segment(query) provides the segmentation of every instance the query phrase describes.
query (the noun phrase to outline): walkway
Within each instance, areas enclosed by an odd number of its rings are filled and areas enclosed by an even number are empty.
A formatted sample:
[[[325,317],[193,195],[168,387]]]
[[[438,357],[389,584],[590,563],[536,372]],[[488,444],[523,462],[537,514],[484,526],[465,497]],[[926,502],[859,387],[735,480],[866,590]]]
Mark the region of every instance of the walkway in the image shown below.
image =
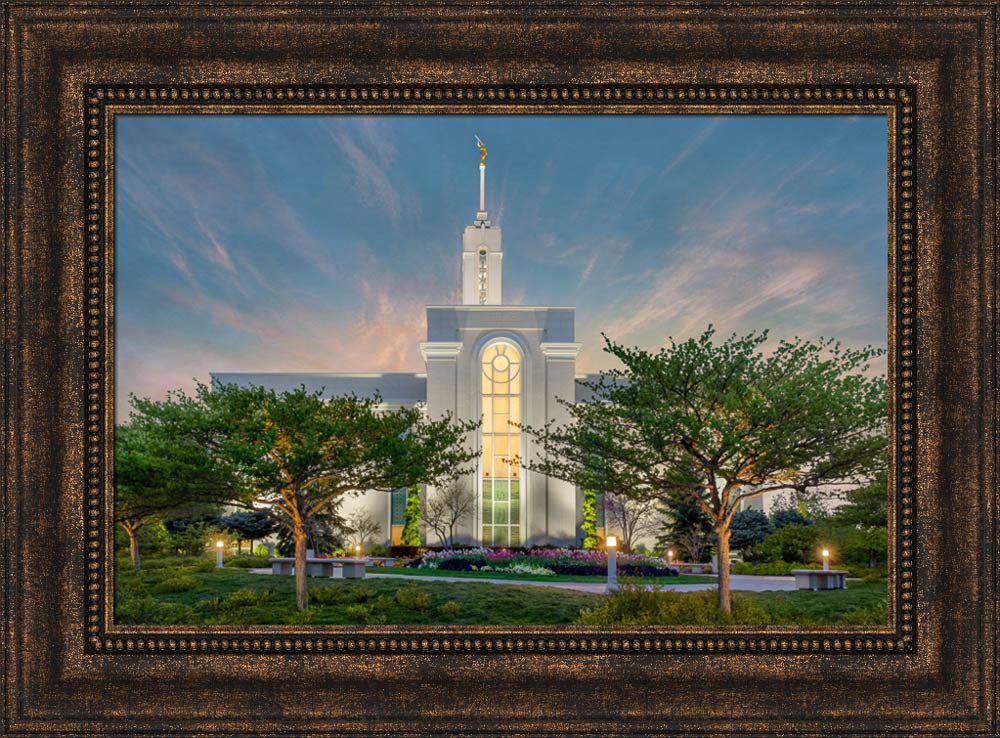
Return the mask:
[[[466,582],[482,582],[499,584],[539,586],[567,589],[591,593],[605,593],[605,582],[578,582],[500,579],[489,578],[453,577],[442,575],[377,574],[369,572],[365,578],[403,579],[421,581]],[[794,576],[768,576],[730,575],[730,590],[755,591],[784,590],[788,591],[796,589]],[[662,589],[677,591],[697,591],[713,588],[717,585],[713,583],[662,585]],[[252,569],[252,573],[271,574],[271,569]]]

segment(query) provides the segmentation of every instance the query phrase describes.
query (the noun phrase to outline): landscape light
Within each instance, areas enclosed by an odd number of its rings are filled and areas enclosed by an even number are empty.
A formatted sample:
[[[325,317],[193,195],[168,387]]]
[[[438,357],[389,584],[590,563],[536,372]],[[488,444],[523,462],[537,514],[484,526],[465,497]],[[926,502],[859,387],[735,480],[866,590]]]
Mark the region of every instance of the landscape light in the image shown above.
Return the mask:
[[[616,546],[617,540],[615,536],[608,536],[606,541],[608,550],[607,553],[607,579],[606,592],[610,592],[617,589],[617,577]]]
[[[217,550],[216,564],[216,568],[223,568],[223,548],[224,544],[222,540],[218,540],[216,544]]]
[[[217,545],[218,548],[222,548],[224,544],[222,540],[218,540],[216,545]]]
[[[823,549],[822,553],[823,561],[823,570],[829,570],[829,552],[827,549]]]
[[[673,559],[673,552],[672,550],[668,550],[668,563],[671,563]]]
[[[355,546],[355,550],[357,554],[360,554],[361,550],[361,545],[359,544]]]

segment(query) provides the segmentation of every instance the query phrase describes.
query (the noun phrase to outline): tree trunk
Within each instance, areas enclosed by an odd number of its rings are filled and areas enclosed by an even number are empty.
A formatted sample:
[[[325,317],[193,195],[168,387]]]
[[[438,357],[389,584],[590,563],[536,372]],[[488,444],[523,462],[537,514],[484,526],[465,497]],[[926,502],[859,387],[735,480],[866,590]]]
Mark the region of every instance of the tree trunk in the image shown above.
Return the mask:
[[[241,549],[242,543],[242,539],[237,538],[237,542],[238,550],[238,555],[242,555],[242,547]]]
[[[140,574],[140,558],[137,537],[137,528],[132,528],[127,526],[123,526],[128,534],[129,536],[130,552],[130,556],[133,569],[136,574]]]
[[[727,526],[723,528],[716,528],[716,533],[718,537],[718,582],[719,606],[727,612],[731,612],[730,587],[730,572],[729,563],[730,559],[729,542],[731,533]]]
[[[295,577],[296,599],[296,609],[301,611],[308,609],[308,595],[306,575],[306,554],[307,538],[304,528],[297,526],[293,534],[295,543]]]

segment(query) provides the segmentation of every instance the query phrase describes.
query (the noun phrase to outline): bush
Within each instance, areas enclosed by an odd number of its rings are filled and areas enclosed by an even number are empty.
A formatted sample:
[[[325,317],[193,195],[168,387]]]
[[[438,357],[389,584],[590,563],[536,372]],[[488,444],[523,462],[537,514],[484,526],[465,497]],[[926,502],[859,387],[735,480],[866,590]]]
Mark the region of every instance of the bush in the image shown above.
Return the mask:
[[[375,590],[365,584],[361,584],[353,590],[352,595],[355,602],[362,603],[366,602],[373,598],[375,594]]]
[[[882,575],[874,572],[866,574],[861,578],[864,583],[877,583],[882,581]]]
[[[217,568],[215,560],[210,558],[204,557],[206,558],[200,558],[189,564],[186,568],[189,568],[194,571],[205,573],[211,572]]]
[[[438,614],[448,617],[457,617],[461,611],[461,607],[459,603],[454,601],[448,601],[437,608]]]
[[[193,577],[185,575],[171,577],[160,582],[152,588],[152,593],[159,594],[190,591],[201,586],[199,581]]]
[[[316,613],[310,609],[300,611],[296,610],[284,618],[284,624],[304,624],[311,623],[314,619]]]
[[[363,620],[372,615],[373,608],[370,605],[356,604],[347,606],[346,613],[349,617],[355,620]]]
[[[428,549],[424,547],[413,545],[391,545],[388,549],[388,555],[392,557],[405,558],[415,558],[425,553]]]
[[[180,624],[198,622],[198,618],[191,607],[174,603],[163,602],[152,597],[116,600],[115,615],[115,622],[119,624],[133,625],[146,624]]]
[[[270,554],[267,546],[262,544],[256,547],[253,552],[254,556],[265,558],[269,558]]]
[[[430,602],[430,595],[424,592],[414,585],[395,591],[395,601],[402,607],[407,610],[420,611],[426,610],[429,606]]]
[[[323,605],[335,605],[343,602],[346,598],[346,594],[342,588],[333,586],[321,586],[317,587],[309,587],[309,602]]]
[[[599,607],[583,610],[577,622],[584,625],[645,625],[668,624],[712,625],[729,624],[771,624],[771,619],[767,611],[742,594],[735,592],[731,594],[732,613],[728,613],[718,606],[718,591],[714,589],[694,592],[676,592],[626,584],[604,597]]]
[[[266,556],[262,557],[247,555],[238,555],[229,559],[224,562],[226,567],[249,569],[252,568],[266,568],[270,566],[269,558]]]
[[[255,590],[247,588],[243,588],[234,592],[227,597],[218,601],[217,606],[220,610],[226,611],[230,611],[245,607],[266,605],[272,603],[272,592],[268,590]]]

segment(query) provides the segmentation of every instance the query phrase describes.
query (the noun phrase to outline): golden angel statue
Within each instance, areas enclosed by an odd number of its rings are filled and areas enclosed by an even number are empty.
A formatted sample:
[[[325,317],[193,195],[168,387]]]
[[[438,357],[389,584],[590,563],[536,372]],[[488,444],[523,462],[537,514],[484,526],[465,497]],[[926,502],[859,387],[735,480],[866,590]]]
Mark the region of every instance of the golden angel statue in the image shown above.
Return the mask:
[[[479,151],[480,161],[480,165],[483,166],[485,165],[485,161],[487,150],[485,144],[479,139],[478,135],[475,135]]]

